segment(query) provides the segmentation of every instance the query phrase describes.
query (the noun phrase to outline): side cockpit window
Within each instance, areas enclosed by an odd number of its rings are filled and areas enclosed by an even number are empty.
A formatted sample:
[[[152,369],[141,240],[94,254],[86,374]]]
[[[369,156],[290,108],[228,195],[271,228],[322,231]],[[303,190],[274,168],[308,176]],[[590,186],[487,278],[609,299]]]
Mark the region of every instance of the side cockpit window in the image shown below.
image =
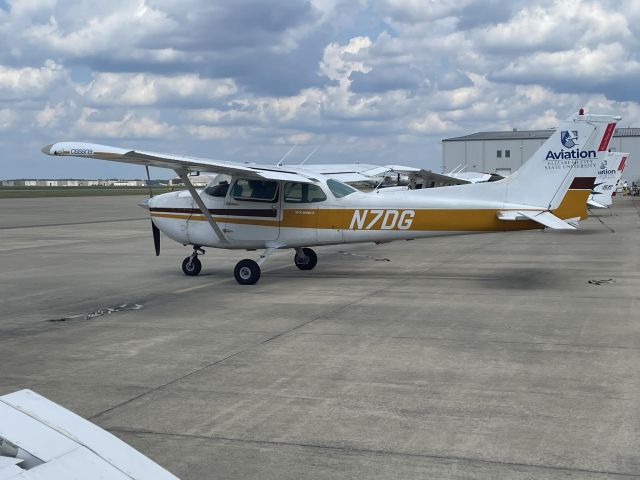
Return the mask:
[[[278,182],[265,180],[241,179],[237,179],[233,186],[231,194],[235,200],[247,201],[266,202],[273,203],[278,201]]]
[[[293,182],[286,182],[284,189],[285,202],[290,203],[313,203],[325,201],[327,197],[319,186],[307,183]]]

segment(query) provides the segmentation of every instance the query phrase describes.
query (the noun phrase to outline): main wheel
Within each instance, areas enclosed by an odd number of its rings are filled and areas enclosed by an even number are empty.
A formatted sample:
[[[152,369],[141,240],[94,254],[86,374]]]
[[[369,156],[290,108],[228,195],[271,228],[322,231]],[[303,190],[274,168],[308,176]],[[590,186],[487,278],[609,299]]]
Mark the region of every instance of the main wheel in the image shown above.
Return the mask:
[[[237,282],[242,285],[252,285],[258,282],[260,278],[261,274],[261,270],[259,265],[255,261],[248,259],[244,259],[237,263],[234,270],[234,275]]]
[[[200,273],[202,266],[200,260],[196,257],[192,258],[189,256],[184,259],[182,263],[182,269],[185,275],[190,276],[196,276]]]
[[[303,248],[302,250],[306,257],[307,258],[303,258],[296,252],[294,259],[295,265],[301,270],[312,270],[317,264],[317,256],[313,249],[307,248]]]

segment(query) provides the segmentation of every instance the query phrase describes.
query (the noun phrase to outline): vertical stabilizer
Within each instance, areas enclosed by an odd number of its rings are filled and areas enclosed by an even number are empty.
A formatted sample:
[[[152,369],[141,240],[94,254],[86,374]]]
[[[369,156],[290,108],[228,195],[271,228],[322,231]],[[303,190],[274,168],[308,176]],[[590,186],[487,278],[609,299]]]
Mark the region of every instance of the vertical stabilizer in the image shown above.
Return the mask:
[[[612,196],[621,177],[629,157],[629,153],[613,152],[609,152],[601,160],[597,174],[594,187],[588,201],[590,205],[602,208],[612,205]]]
[[[608,115],[595,115],[585,114],[582,110],[563,122],[551,136],[518,171],[501,181],[507,184],[506,202],[510,203],[540,207],[551,210],[557,208],[575,177],[595,177],[599,165],[607,150],[609,142],[615,130],[616,123],[621,118]]]

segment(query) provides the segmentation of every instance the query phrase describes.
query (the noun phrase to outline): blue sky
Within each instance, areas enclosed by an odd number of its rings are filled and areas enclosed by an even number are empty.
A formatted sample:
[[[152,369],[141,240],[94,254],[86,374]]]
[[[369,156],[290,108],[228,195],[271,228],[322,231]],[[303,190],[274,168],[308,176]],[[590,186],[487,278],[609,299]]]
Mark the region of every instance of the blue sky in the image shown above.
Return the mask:
[[[286,161],[296,163],[320,145],[313,158],[316,163],[361,162],[407,164],[438,170],[441,163],[440,139],[479,131],[552,127],[581,106],[592,112],[623,115],[622,126],[640,126],[640,109],[636,85],[639,72],[640,2],[633,0],[537,0],[504,2],[495,0],[360,0],[262,1],[153,0],[69,1],[44,0],[0,0],[0,139],[5,154],[0,158],[0,178],[39,177],[142,177],[142,168],[92,160],[45,157],[40,146],[57,141],[72,140],[238,161],[275,163],[295,144],[299,145]],[[168,177],[170,172],[153,174]]]

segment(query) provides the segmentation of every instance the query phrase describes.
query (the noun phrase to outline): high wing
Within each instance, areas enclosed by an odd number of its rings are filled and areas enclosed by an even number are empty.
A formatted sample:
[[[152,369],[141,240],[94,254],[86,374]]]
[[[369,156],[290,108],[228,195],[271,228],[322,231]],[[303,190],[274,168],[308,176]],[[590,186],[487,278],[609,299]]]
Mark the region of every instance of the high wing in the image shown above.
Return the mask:
[[[414,167],[399,165],[386,165],[382,166],[367,164],[334,164],[332,165],[304,165],[303,169],[322,174],[343,182],[370,181],[381,177],[387,174],[397,174],[406,175],[418,183],[429,185],[457,185],[469,183],[476,183],[463,178],[459,178],[445,174],[439,174],[426,170]]]
[[[398,173],[405,174],[413,172],[418,172],[420,169],[412,167],[396,165],[388,165],[382,166],[367,164],[315,164],[300,166],[299,168],[305,171],[318,173],[323,175],[345,183],[351,182],[368,181],[378,178],[390,173]],[[296,168],[294,165],[288,168]]]
[[[159,153],[146,151],[125,149],[116,147],[80,142],[60,142],[42,147],[42,152],[48,155],[81,157],[172,169],[183,172],[211,172],[231,175],[238,174],[250,177],[303,182],[313,182],[315,179],[291,169],[272,166],[213,160],[195,157]]]
[[[70,411],[30,390],[22,390],[0,397],[0,479],[35,480],[83,479],[122,480],[177,480],[179,479],[139,452],[109,433]]]
[[[435,173],[431,171],[422,169],[420,171],[413,173],[412,177],[413,177],[415,181],[420,181],[427,185],[432,185],[439,184],[444,186],[457,185],[467,184],[472,182],[468,180],[460,178],[452,177],[446,174],[441,174]]]

